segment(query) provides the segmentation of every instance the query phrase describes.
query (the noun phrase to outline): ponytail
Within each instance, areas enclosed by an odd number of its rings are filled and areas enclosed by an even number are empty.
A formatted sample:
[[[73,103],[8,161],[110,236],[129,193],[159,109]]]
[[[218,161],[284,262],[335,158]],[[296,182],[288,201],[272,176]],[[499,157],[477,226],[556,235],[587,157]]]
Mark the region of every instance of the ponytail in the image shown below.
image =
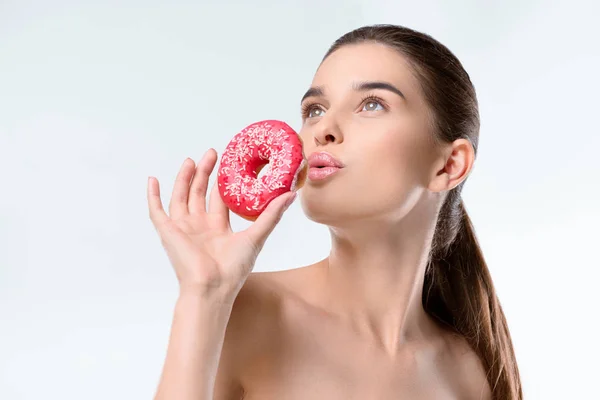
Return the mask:
[[[464,337],[482,361],[492,393],[492,398],[500,400],[521,400],[523,396],[515,355],[506,320],[494,288],[490,274],[477,240],[472,223],[467,213],[458,188],[450,192],[440,212],[424,283],[423,298],[423,306],[429,314],[451,329]]]

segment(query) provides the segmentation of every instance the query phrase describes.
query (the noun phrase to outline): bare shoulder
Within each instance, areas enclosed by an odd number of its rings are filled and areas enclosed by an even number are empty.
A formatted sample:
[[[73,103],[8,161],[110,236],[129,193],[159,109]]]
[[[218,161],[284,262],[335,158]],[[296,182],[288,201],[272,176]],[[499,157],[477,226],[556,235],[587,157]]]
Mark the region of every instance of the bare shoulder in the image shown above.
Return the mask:
[[[268,272],[254,272],[250,274],[235,301],[232,313],[236,319],[240,321],[243,325],[250,318],[254,323],[259,322],[273,322],[273,318],[281,317],[282,308],[286,302],[293,300],[298,293],[298,287],[302,287],[304,278],[310,269],[307,267],[293,269]]]
[[[252,357],[254,351],[260,350],[263,339],[272,333],[272,328],[278,318],[282,297],[282,292],[273,277],[265,273],[252,273],[247,279],[234,302],[226,331],[225,340],[230,349],[235,349],[239,364]]]
[[[245,354],[260,347],[261,339],[268,338],[267,344],[272,344],[272,340],[275,334],[274,328],[280,325],[286,303],[292,300],[295,295],[297,286],[302,284],[299,278],[303,274],[304,268],[269,272],[253,272],[248,277],[234,302],[226,334],[226,340],[230,340],[240,351],[242,346],[251,347],[248,351],[241,352]]]
[[[283,271],[251,273],[238,294],[234,302],[226,330],[215,385],[215,399],[222,400],[230,400],[243,398],[245,391],[244,374],[248,371],[255,370],[260,367],[260,362],[267,362],[278,340],[280,333],[282,306],[290,295],[291,291],[290,282],[293,282],[294,270]]]
[[[487,376],[482,362],[474,350],[468,343],[464,337],[453,333],[447,333],[445,340],[448,355],[445,374],[448,378],[449,382],[460,398],[478,400],[490,400],[492,397],[491,389],[487,380]]]

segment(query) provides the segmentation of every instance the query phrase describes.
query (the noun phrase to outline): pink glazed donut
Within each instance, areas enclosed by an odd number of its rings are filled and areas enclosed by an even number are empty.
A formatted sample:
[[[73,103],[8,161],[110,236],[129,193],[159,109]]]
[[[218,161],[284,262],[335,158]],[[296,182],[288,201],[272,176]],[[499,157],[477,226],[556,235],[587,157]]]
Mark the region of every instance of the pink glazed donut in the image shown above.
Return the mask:
[[[284,122],[276,120],[265,120],[251,124],[235,135],[229,143],[223,153],[217,175],[219,192],[224,202],[231,211],[243,218],[252,221],[256,220],[272,200],[285,192],[298,190],[304,185],[307,175],[308,165],[303,152],[303,143],[297,133],[288,125]],[[259,171],[268,164],[270,168],[259,177]]]

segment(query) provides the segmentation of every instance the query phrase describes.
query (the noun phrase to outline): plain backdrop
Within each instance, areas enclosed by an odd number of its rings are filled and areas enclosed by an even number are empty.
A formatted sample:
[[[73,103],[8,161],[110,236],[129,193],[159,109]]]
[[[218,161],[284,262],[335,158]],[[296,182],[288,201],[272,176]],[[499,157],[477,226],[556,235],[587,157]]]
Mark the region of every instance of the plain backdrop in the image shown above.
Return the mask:
[[[263,119],[281,119],[300,129],[299,102],[328,46],[339,36],[359,26],[376,23],[396,23],[428,33],[449,47],[460,59],[476,85],[482,121],[479,156],[463,194],[508,319],[527,399],[599,398],[597,384],[599,350],[598,301],[599,152],[600,131],[598,127],[600,54],[597,3],[577,1],[268,1],[0,1],[0,399],[148,399],[153,396],[164,359],[177,288],[175,276],[148,216],[146,197],[147,176],[158,176],[166,207],[175,175],[186,156],[196,160],[211,146],[220,153],[232,136],[248,124]],[[259,258],[254,271],[282,270],[304,266],[326,257],[330,244],[327,228],[309,221],[296,202],[271,236]],[[248,226],[243,220],[232,216],[235,230]]]

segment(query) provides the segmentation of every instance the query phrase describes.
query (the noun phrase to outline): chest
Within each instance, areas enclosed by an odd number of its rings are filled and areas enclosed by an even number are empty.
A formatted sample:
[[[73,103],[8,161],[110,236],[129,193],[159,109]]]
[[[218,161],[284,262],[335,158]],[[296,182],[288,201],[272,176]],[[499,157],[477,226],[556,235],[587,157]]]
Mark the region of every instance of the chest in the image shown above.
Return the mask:
[[[361,400],[367,399],[412,400],[424,399],[448,400],[458,398],[446,381],[443,373],[436,365],[436,358],[434,354],[407,349],[392,360],[384,355],[381,350],[358,337],[355,333],[324,320],[304,319],[302,324],[283,324],[273,331],[272,335],[245,370],[242,380],[246,393],[244,400],[296,399]]]
[[[377,375],[365,368],[353,368],[345,367],[341,369],[337,366],[331,366],[313,359],[311,363],[281,363],[273,368],[266,368],[260,365],[244,382],[246,393],[244,400],[267,400],[274,399],[304,400],[309,399],[346,400],[383,399],[396,400],[404,399],[417,400],[444,400],[459,399],[450,388],[432,380],[426,381],[414,375],[404,375],[392,376],[388,374]]]

